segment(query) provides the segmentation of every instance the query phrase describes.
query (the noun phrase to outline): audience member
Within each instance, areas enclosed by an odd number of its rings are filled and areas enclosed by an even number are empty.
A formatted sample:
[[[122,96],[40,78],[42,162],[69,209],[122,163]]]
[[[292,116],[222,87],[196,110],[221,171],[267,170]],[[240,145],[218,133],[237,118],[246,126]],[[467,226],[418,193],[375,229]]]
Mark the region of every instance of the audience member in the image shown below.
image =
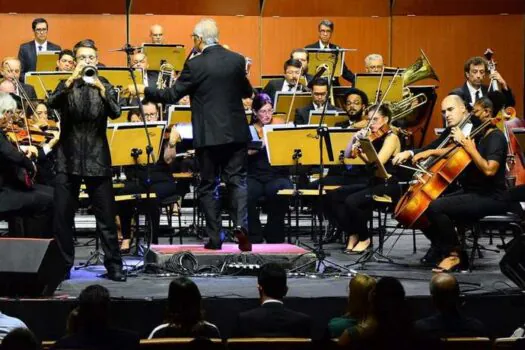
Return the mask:
[[[419,320],[415,323],[415,329],[422,338],[428,338],[437,339],[447,337],[465,337],[488,336],[486,329],[480,321],[474,318],[463,315],[459,308],[460,294],[460,289],[456,278],[452,275],[444,273],[436,274],[431,280],[430,285],[430,291],[434,305],[438,312],[435,315]]]
[[[102,350],[109,349],[138,349],[139,345],[139,336],[131,332],[113,328],[109,324],[110,296],[109,292],[105,287],[98,285],[92,285],[85,288],[80,294],[78,301],[78,313],[75,324],[73,328],[74,333],[66,336],[55,343],[53,349],[79,349]]]
[[[267,263],[261,267],[258,278],[258,288],[261,302],[261,306],[255,309],[241,313],[238,317],[237,333],[236,336],[243,337],[302,337],[309,338],[311,334],[311,320],[309,316],[289,309],[284,307],[283,300],[288,290],[286,272],[278,263]]]
[[[29,329],[25,328],[15,328],[5,336],[1,343],[0,350],[41,350],[41,343]]]
[[[352,278],[349,284],[349,294],[347,308],[346,312],[343,316],[334,318],[329,321],[328,330],[330,338],[338,338],[347,328],[351,334],[353,328],[365,321],[369,313],[370,308],[369,303],[369,297],[370,293],[376,285],[376,280],[368,275],[358,274]]]
[[[197,285],[187,277],[179,277],[171,282],[169,288],[167,318],[167,322],[156,327],[149,336],[149,339],[156,338],[200,337],[211,338],[221,338],[219,330],[215,325],[205,321],[203,318],[203,311],[201,303],[202,297]]]
[[[8,333],[17,328],[27,328],[27,327],[24,322],[17,318],[6,315],[0,312],[0,342]]]

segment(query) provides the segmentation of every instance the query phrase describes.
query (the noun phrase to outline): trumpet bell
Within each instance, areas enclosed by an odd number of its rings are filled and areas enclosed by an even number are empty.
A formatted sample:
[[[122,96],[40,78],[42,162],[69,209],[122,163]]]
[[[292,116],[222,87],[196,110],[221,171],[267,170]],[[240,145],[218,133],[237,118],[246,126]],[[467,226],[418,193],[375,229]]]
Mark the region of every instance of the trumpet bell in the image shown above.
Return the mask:
[[[439,81],[438,77],[425,54],[421,48],[421,56],[411,65],[407,68],[403,74],[403,80],[404,86],[409,85],[421,80],[429,78]]]
[[[87,66],[83,68],[82,73],[82,77],[83,81],[89,84],[93,84],[97,77],[97,68],[94,66]]]

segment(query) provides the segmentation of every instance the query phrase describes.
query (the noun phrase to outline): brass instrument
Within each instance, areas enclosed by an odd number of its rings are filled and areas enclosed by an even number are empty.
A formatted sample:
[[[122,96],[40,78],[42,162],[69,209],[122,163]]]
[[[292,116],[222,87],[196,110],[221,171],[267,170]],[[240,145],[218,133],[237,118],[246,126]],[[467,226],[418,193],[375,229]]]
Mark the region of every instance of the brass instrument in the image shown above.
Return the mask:
[[[174,74],[175,70],[173,65],[164,60],[162,60],[156,85],[157,89],[162,89],[171,87],[175,83]]]
[[[402,76],[403,80],[404,86],[406,86],[423,79],[431,78],[439,82],[439,78],[433,69],[428,59],[421,48],[421,55],[413,64],[406,68],[406,69]]]
[[[98,75],[98,71],[96,67],[92,65],[88,65],[83,68],[81,73],[83,81],[89,84],[93,84]]]
[[[397,102],[391,103],[390,107],[392,111],[391,123],[395,121],[406,117],[414,112],[418,108],[426,103],[428,99],[424,93],[420,93],[414,96],[411,92],[407,97]]]

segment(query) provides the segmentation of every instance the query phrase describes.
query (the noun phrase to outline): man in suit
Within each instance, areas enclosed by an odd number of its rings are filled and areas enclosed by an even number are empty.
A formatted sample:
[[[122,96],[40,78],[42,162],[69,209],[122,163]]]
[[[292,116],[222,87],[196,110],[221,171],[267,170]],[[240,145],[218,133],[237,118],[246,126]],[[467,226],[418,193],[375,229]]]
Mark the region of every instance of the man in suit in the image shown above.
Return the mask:
[[[313,111],[318,112],[322,112],[326,103],[328,104],[325,111],[333,111],[338,109],[328,102],[328,83],[327,79],[323,78],[318,78],[312,82],[312,103],[302,108],[296,109],[295,114],[295,124],[298,125],[309,124],[310,112]]]
[[[57,63],[57,71],[70,72],[74,70],[76,64],[75,63],[74,55],[72,51],[68,49],[63,49],[59,54],[59,56],[56,65]]]
[[[383,57],[379,54],[371,54],[365,57],[365,72],[368,73],[380,73],[383,71],[384,65]]]
[[[318,26],[319,34],[319,40],[316,42],[309,45],[305,46],[306,49],[335,49],[339,48],[337,45],[330,42],[334,29],[334,22],[325,19],[320,22]],[[354,84],[355,80],[355,76],[348,68],[344,63],[343,68],[342,78]]]
[[[307,51],[303,48],[297,48],[292,51],[290,55],[290,59],[294,59],[300,61],[302,64],[302,77],[304,77],[307,86],[310,84],[313,78],[313,75],[309,74],[308,71],[309,56]]]
[[[61,47],[47,40],[48,32],[48,22],[43,18],[35,18],[32,23],[32,29],[34,33],[34,40],[28,42],[20,45],[18,57],[22,64],[22,75],[29,71],[36,71],[37,52],[52,51],[60,51]]]
[[[260,307],[239,314],[236,332],[236,336],[241,337],[300,337],[309,338],[311,335],[311,319],[308,315],[286,308],[283,303],[283,299],[288,292],[286,272],[278,263],[266,263],[261,267],[258,277],[258,289],[261,303]]]
[[[263,92],[270,96],[270,97],[275,105],[276,92],[280,91],[289,92],[295,92],[293,91],[302,92],[307,91],[307,88],[301,84],[300,84],[299,80],[302,74],[302,69],[303,65],[300,61],[293,59],[288,59],[284,64],[284,78],[270,80],[264,88]]]
[[[137,52],[132,55],[131,60],[131,67],[135,69],[143,69],[144,74],[143,77],[144,78],[143,83],[146,87],[156,87],[158,79],[159,72],[157,71],[149,70],[149,63],[146,54],[141,52]]]
[[[215,194],[220,178],[226,183],[231,202],[231,216],[235,226],[234,232],[239,240],[240,250],[251,250],[251,245],[247,239],[247,145],[251,137],[243,105],[241,99],[252,95],[252,88],[246,74],[244,57],[219,45],[218,28],[215,21],[211,19],[204,19],[197,24],[192,35],[195,49],[202,53],[186,61],[180,76],[171,88],[158,90],[152,87],[144,88],[143,84],[138,87],[138,93],[144,93],[147,99],[154,102],[175,103],[188,94],[191,100],[193,141],[200,170],[201,181],[198,190],[202,208],[206,219],[206,232],[210,239],[205,245],[206,249],[221,250],[222,242],[220,235],[221,223],[218,199]],[[127,88],[131,94],[137,93],[132,85]]]
[[[488,62],[482,57],[476,56],[468,59],[464,65],[464,73],[467,81],[462,86],[451,91],[450,94],[454,94],[459,96],[464,100],[468,110],[471,111],[476,101],[483,97],[487,96],[490,87],[482,83],[487,75],[488,69]],[[502,77],[499,72],[495,71],[489,75],[489,78],[497,81],[500,89],[505,98],[505,106],[515,106],[515,100],[510,88]]]
[[[37,98],[36,92],[33,86],[28,84],[22,83],[20,79],[21,73],[21,63],[19,59],[15,57],[7,57],[2,60],[1,70],[2,68],[1,74],[5,79],[4,83],[6,84],[10,83],[12,90],[6,90],[2,87],[2,91],[7,92],[12,92],[19,96],[23,97],[27,96],[29,99],[33,100]]]

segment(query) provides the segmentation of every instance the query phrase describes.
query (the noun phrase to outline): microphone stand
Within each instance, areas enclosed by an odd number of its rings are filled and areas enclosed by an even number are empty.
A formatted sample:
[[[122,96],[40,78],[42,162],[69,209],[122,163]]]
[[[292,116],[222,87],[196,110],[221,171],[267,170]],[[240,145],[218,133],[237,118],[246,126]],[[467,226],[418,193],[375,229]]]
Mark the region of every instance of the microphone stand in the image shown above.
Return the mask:
[[[327,94],[317,129],[317,137],[319,140],[319,171],[320,173],[318,193],[319,205],[322,211],[323,206],[324,192],[324,156],[323,158],[324,143],[326,143],[327,152],[330,161],[334,160],[332,147],[328,127],[323,125],[325,119],[327,108],[329,101],[329,93],[332,87],[332,83],[335,73],[335,68],[338,62],[340,48],[332,49],[335,53],[334,63],[328,82]],[[301,244],[312,250],[316,257],[316,259],[293,269],[289,272],[296,272],[315,263],[316,266],[316,272],[324,273],[328,263],[329,264],[341,270],[353,274],[357,274],[357,272],[346,267],[338,264],[326,259],[330,254],[324,251],[323,246],[323,215],[319,215],[319,227],[317,240],[318,240],[317,246],[313,248],[305,244]],[[319,269],[322,265],[324,270]]]

